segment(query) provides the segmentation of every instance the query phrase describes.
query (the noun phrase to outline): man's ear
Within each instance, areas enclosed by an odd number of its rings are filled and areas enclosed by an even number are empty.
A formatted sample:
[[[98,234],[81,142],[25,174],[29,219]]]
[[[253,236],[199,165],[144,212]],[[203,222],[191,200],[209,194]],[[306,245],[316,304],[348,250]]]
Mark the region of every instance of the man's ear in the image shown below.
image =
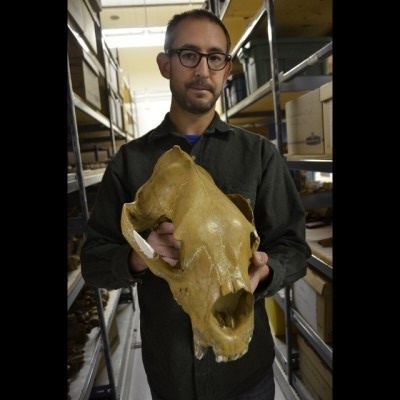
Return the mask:
[[[230,74],[232,70],[233,66],[232,61],[229,61],[226,67],[225,66],[224,77],[224,83]]]
[[[164,52],[160,52],[157,56],[156,60],[161,74],[164,78],[169,79],[170,77],[170,57],[166,54]]]

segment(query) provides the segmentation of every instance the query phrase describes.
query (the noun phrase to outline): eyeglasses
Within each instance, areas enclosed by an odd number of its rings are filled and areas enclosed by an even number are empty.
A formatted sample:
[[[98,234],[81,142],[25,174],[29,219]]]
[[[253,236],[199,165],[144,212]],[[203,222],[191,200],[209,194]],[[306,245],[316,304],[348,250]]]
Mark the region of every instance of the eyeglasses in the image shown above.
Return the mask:
[[[224,53],[216,52],[211,53],[207,54],[203,53],[190,49],[170,49],[166,51],[166,54],[176,53],[179,57],[179,59],[182,65],[189,68],[194,68],[198,66],[202,58],[202,57],[206,57],[209,69],[217,71],[224,69],[227,63],[231,60],[232,56]]]

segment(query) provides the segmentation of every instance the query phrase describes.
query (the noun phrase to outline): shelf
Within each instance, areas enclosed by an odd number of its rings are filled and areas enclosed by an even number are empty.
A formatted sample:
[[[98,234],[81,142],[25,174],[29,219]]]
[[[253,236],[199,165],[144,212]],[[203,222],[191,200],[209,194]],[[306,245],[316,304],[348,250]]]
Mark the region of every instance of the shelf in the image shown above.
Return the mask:
[[[292,383],[294,387],[298,393],[301,399],[302,400],[315,400],[314,397],[309,394],[309,390],[305,387],[303,383],[300,379],[300,378],[293,374],[292,379]]]
[[[80,266],[79,268],[69,273],[68,274],[68,282],[67,286],[68,300],[67,305],[68,305],[67,309],[70,310],[69,309],[73,303],[80,292],[85,283],[81,273],[81,271]]]
[[[333,353],[332,348],[322,341],[322,340],[312,328],[304,319],[295,309],[291,308],[291,318],[303,336],[304,336],[314,349],[329,367],[331,369],[333,368],[332,357]]]
[[[97,57],[92,52],[88,47],[83,36],[79,32],[79,28],[76,27],[74,22],[68,13],[67,27],[70,33],[74,36],[76,40],[79,44],[82,49],[84,58],[94,69],[98,71],[101,76],[105,77],[105,72],[104,68],[101,64]]]
[[[139,334],[139,309],[136,307],[137,303],[136,285],[133,288],[135,306],[131,303],[119,304],[115,316],[118,329],[119,339],[119,343],[112,355],[112,362],[116,383],[117,395],[119,399],[129,399],[129,389],[132,384],[132,372],[133,360]],[[108,376],[105,368],[96,378],[94,385],[98,387],[104,386],[108,384]]]
[[[226,0],[221,10],[220,18],[225,25],[231,37],[232,49],[234,49],[244,32],[253,21],[253,17],[264,3],[264,0],[247,0],[244,8],[242,0]]]
[[[292,320],[312,346],[318,353],[321,357],[328,365],[332,370],[332,348],[323,341],[313,329],[295,309],[291,308],[290,311]],[[285,371],[287,371],[287,357],[285,352],[282,346],[281,340],[275,338],[275,348],[278,344],[281,350],[277,355],[278,358]],[[276,301],[283,311],[285,311],[285,293],[283,288],[273,296]]]
[[[299,398],[295,391],[289,384],[287,378],[287,368],[286,349],[286,345],[281,341],[277,338],[274,338],[275,344],[275,351],[276,357],[273,364],[274,375],[275,379],[279,386],[285,396],[285,400],[298,400]]]
[[[274,103],[272,93],[272,79],[271,79],[245,98],[226,111],[230,124],[238,125],[248,123],[257,122],[257,116],[260,121],[267,118],[273,118]],[[332,76],[322,76],[298,76],[287,82],[282,82],[280,86],[280,106],[283,110],[287,101],[293,100],[311,90],[317,89],[322,85],[332,80]]]
[[[329,271],[329,267],[331,271],[332,270],[333,260],[333,251],[332,247],[325,247],[319,244],[318,241],[332,237],[333,233],[332,225],[329,225],[318,228],[310,229],[306,227],[306,239],[312,251],[314,258],[314,265],[319,263],[325,265],[323,268]],[[332,271],[328,272],[332,277]]]
[[[332,191],[327,191],[323,192],[317,192],[304,194],[300,193],[300,198],[306,211],[320,208],[331,207],[332,203]]]
[[[275,27],[276,33],[278,37],[307,37],[330,36],[333,30],[332,19],[333,9],[332,4],[332,0],[279,0],[274,2],[274,9],[276,22]],[[257,17],[257,13],[266,1],[260,0],[246,0],[244,7],[243,0],[226,0],[221,9],[220,17],[230,33],[232,44],[232,49],[236,49],[235,48],[247,29],[251,26],[254,26],[254,22]]]
[[[307,261],[311,265],[317,270],[330,279],[333,279],[333,270],[332,266],[326,263],[316,256],[312,255]]]
[[[99,328],[94,328],[88,335],[88,339],[84,348],[84,364],[70,384],[69,393],[72,400],[89,400],[90,393],[94,382],[102,351],[102,342]],[[113,318],[114,318],[118,303],[121,290],[115,290],[109,291],[110,296],[107,305],[104,310],[104,316],[108,332]]]
[[[98,183],[101,182],[102,178],[104,174],[105,168],[99,168],[101,169],[89,170],[84,170],[83,172],[84,186],[87,187]],[[78,190],[79,188],[78,182],[76,178],[76,173],[71,173],[69,174],[68,175],[68,193],[70,193]]]
[[[332,172],[333,163],[332,159],[332,155],[312,155],[314,156],[306,155],[291,155],[285,154],[284,156],[290,169],[295,169],[312,171],[333,173]]]

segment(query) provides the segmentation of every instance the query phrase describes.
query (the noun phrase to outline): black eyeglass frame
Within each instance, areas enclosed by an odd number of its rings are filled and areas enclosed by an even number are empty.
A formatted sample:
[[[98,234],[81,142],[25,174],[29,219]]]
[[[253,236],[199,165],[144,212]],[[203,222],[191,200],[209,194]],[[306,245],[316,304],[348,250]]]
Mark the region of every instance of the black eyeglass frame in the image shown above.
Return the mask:
[[[228,54],[220,52],[214,52],[206,54],[207,53],[202,53],[190,48],[181,48],[179,49],[169,49],[164,52],[168,55],[171,55],[172,53],[176,53],[182,66],[183,66],[187,68],[195,68],[199,65],[202,58],[205,57],[207,61],[207,64],[208,68],[214,71],[218,71],[223,70],[226,66],[228,62],[232,60],[232,56]],[[200,57],[196,65],[192,66],[190,66],[184,65],[181,59],[181,52],[183,51],[191,51],[199,55]],[[225,63],[222,68],[217,69],[210,67],[209,58],[211,56],[216,54],[225,56]]]

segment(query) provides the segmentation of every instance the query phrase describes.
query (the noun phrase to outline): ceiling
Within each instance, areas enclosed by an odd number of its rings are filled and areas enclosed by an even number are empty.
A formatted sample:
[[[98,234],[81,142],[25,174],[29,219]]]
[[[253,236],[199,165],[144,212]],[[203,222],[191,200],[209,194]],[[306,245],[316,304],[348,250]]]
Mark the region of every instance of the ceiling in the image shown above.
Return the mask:
[[[102,0],[102,10],[100,14],[103,29],[113,29],[143,27],[155,27],[166,26],[168,22],[174,14],[179,13],[192,8],[202,8],[206,1],[202,0]]]

